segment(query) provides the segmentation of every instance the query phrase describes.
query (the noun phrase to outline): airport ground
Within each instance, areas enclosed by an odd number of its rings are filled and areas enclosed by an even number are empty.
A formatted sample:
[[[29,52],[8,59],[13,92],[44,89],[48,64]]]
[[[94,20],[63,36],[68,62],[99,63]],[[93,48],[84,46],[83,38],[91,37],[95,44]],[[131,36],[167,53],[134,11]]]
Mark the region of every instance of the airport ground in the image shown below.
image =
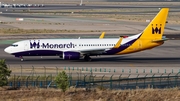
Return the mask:
[[[62,70],[65,67],[80,67],[78,68],[86,67],[95,69],[106,68],[107,70],[111,69],[111,71],[115,69],[116,70],[115,74],[120,75],[123,69],[126,74],[128,74],[130,69],[132,74],[138,70],[140,74],[145,74],[141,72],[145,69],[147,73],[152,70],[155,73],[159,72],[162,73],[172,73],[172,69],[174,73],[178,73],[180,68],[180,56],[179,52],[180,48],[180,41],[178,37],[180,36],[179,29],[180,31],[179,18],[179,3],[162,3],[141,3],[136,4],[132,3],[126,3],[114,5],[113,2],[109,7],[108,3],[106,6],[90,4],[84,7],[76,7],[75,3],[71,4],[67,3],[65,6],[51,5],[44,8],[31,8],[32,13],[29,14],[28,12],[22,13],[23,9],[15,9],[15,13],[12,9],[0,9],[1,14],[0,15],[0,21],[2,22],[0,25],[0,59],[6,59],[8,66],[12,69],[14,74],[16,73],[20,74],[20,69],[21,65],[26,74],[24,75],[30,75],[26,72],[33,66],[37,69],[38,68],[42,68],[40,72],[44,73],[44,66],[55,69],[57,65],[57,67]],[[139,33],[145,28],[148,23],[146,20],[151,20],[156,14],[159,10],[159,7],[170,7],[170,11],[169,15],[168,22],[165,29],[165,35],[171,38],[167,41],[162,46],[149,50],[144,51],[137,53],[130,54],[119,56],[109,56],[93,57],[93,62],[86,62],[83,60],[63,60],[58,57],[25,57],[25,62],[20,62],[19,59],[4,52],[4,48],[16,41],[27,39],[38,38],[78,38],[79,36],[83,38],[91,37],[98,38],[102,31],[106,31],[106,37],[118,37],[121,35],[130,35]],[[58,100],[63,98],[67,100],[86,100],[90,98],[93,100],[100,100],[98,101],[114,98],[113,100],[120,99],[123,101],[126,100],[148,100],[157,101],[157,99],[162,100],[166,100],[179,101],[179,89],[165,90],[149,89],[145,90],[125,91],[104,91],[94,92],[81,91],[77,94],[77,90],[71,91],[66,93],[65,96],[60,92],[54,90],[46,91],[42,89],[31,89],[26,89],[18,91],[0,91],[1,95],[0,99],[2,100],[6,99],[12,100],[10,99],[17,100],[21,99],[30,100]],[[111,76],[113,72],[108,73],[103,74]],[[58,13],[49,13],[53,10]],[[23,18],[23,21],[21,21],[16,18]],[[41,10],[45,11],[45,13],[36,13],[38,12],[42,12]],[[54,32],[52,33],[46,32],[48,31],[46,30]],[[99,75],[104,75],[101,73],[96,73]],[[57,0],[52,0],[55,1],[57,4]],[[49,12],[48,9],[52,9]],[[15,1],[20,2],[20,0]],[[17,29],[23,29],[23,33],[22,30]]]
[[[23,57],[27,60],[20,63],[19,59],[5,53],[4,53],[3,49],[12,43],[16,41],[26,39],[49,38],[79,38],[77,37],[86,38],[90,38],[92,37],[97,38],[104,30],[106,33],[105,38],[110,37],[118,37],[122,35],[130,35],[140,33],[148,24],[147,20],[151,20],[156,14],[159,10],[159,8],[154,8],[154,6],[151,8],[143,7],[145,8],[133,8],[130,6],[126,6],[126,8],[117,8],[123,5],[110,5],[111,9],[108,9],[108,6],[102,7],[102,9],[93,9],[93,7],[88,7],[85,9],[78,8],[74,10],[66,8],[67,9],[60,9],[56,6],[54,7],[54,11],[60,11],[66,13],[56,13],[58,14],[50,13],[19,13],[15,11],[14,13],[10,12],[3,12],[0,16],[2,23],[0,24],[1,40],[0,44],[1,52],[1,58],[6,58],[7,62],[11,67],[15,67],[23,65],[23,67],[32,66],[38,67],[43,66],[57,66],[62,68],[67,67],[80,67],[111,68],[111,70],[115,69],[120,72],[123,69],[128,72],[131,68],[135,73],[136,69],[143,72],[143,69],[157,71],[158,69],[163,73],[165,69],[169,72],[174,71],[179,72],[180,61],[179,48],[180,50],[179,39],[180,34],[179,33],[180,27],[178,19],[179,15],[178,8],[174,8],[174,6],[170,5],[170,11],[167,24],[165,29],[165,33],[164,35],[171,39],[164,43],[166,44],[159,47],[149,50],[137,53],[119,56],[109,56],[93,57],[93,62],[85,62],[82,60],[72,61],[62,60],[57,57],[42,57],[44,58],[36,57]],[[23,18],[23,22],[16,19],[18,18]],[[46,7],[41,10],[47,11],[48,7]],[[39,10],[33,10],[35,11],[42,12]],[[49,31],[53,32],[55,33],[50,33]],[[79,12],[76,11],[79,10]]]
[[[50,73],[56,74],[55,68],[56,70],[55,66],[62,70],[65,67],[71,67],[78,68],[76,67],[83,68],[93,68],[93,69],[97,68],[99,70],[101,67],[104,71],[104,68],[106,68],[108,72],[109,68],[112,71],[116,70],[116,75],[118,75],[123,72],[122,71],[124,68],[124,73],[128,73],[130,69],[132,73],[135,73],[138,68],[139,73],[142,73],[144,69],[148,72],[150,73],[150,72],[152,68],[153,73],[157,73],[159,69],[160,74],[161,73],[165,73],[165,69],[167,73],[171,73],[173,69],[173,73],[178,73],[180,68],[180,56],[179,52],[180,48],[179,40],[168,40],[168,41],[164,43],[164,45],[157,47],[153,49],[144,51],[137,53],[130,54],[118,56],[119,55],[113,56],[108,56],[92,57],[93,60],[90,62],[86,62],[82,59],[83,60],[63,60],[58,57],[59,56],[47,57],[24,57],[25,61],[21,62],[20,59],[16,58],[13,56],[6,53],[4,53],[3,49],[9,45],[11,44],[1,44],[0,47],[1,58],[7,59],[7,63],[13,71],[16,68],[20,68],[20,65],[23,66],[24,71],[27,67],[27,70],[33,66],[37,69],[38,68],[42,68],[42,73],[44,73],[44,71],[43,67],[46,66],[47,68],[51,67],[55,70],[54,71]],[[112,73],[107,74],[106,72],[106,75],[112,75]],[[20,69],[18,69],[19,71],[19,75],[20,73]],[[16,73],[18,73],[17,70]]]
[[[67,6],[61,6],[38,8],[6,8],[0,9],[1,12],[0,17],[1,24],[0,27],[0,33],[11,34],[28,34],[33,33],[37,34],[38,33],[42,34],[49,33],[69,33],[80,34],[78,33],[86,34],[84,33],[91,34],[99,34],[103,31],[106,31],[107,33],[114,34],[136,34],[142,31],[148,23],[156,14],[159,10],[159,6],[155,7],[134,7],[128,6],[124,7],[123,5],[104,6],[101,5],[96,7],[92,6],[79,7],[73,6],[71,9],[71,5]],[[170,11],[168,19],[168,23],[166,27],[165,34],[178,34],[179,28],[179,18],[180,14],[178,8],[171,5],[169,5],[170,7]]]

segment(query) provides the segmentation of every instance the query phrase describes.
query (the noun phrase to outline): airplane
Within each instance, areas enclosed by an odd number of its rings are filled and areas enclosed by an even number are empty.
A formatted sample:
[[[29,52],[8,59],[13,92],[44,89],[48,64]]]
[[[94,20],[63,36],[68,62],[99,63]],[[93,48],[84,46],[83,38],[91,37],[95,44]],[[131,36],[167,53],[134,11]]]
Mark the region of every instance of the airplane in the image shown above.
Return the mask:
[[[20,58],[21,61],[24,61],[24,56],[58,56],[63,59],[66,60],[76,60],[84,58],[85,61],[91,61],[91,56],[108,55],[117,55],[128,54],[138,52],[145,50],[151,49],[158,46],[162,45],[167,39],[167,38],[162,37],[163,35],[167,17],[168,16],[169,8],[162,8],[159,12],[154,18],[142,32],[138,34],[126,37],[114,38],[110,38],[96,39],[98,38],[90,39],[39,39],[25,40],[13,43],[12,45],[4,49],[5,52],[15,56],[16,57]]]

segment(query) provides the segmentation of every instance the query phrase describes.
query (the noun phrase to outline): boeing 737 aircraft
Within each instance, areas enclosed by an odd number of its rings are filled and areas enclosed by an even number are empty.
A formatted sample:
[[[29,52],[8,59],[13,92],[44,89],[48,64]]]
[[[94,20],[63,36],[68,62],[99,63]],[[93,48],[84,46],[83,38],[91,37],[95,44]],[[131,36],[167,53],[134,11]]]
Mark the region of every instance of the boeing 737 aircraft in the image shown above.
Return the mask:
[[[127,37],[114,38],[86,39],[41,39],[25,40],[14,43],[10,46],[5,49],[4,51],[10,54],[20,58],[22,62],[24,60],[23,57],[26,56],[58,56],[66,60],[71,60],[85,58],[83,59],[87,61],[91,61],[91,60],[90,56],[105,55],[116,55],[127,54],[141,51],[154,48],[154,47],[162,45],[167,39],[163,38],[162,36],[164,32],[164,28],[166,23],[166,21],[168,14],[169,9],[167,8],[162,8],[159,12],[144,30],[140,33],[139,34]]]

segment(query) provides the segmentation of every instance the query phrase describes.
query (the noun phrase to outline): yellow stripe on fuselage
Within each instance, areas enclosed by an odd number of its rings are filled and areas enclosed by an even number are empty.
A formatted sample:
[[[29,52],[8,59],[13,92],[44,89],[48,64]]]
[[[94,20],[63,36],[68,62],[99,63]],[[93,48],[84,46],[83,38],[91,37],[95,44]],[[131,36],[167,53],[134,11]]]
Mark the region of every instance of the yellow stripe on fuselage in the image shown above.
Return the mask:
[[[150,49],[151,49],[158,46],[163,44],[165,42],[153,42],[150,40],[146,40],[138,39],[131,45],[127,47],[129,48],[126,48],[126,49],[122,51],[117,53],[118,55],[132,53],[145,50]]]

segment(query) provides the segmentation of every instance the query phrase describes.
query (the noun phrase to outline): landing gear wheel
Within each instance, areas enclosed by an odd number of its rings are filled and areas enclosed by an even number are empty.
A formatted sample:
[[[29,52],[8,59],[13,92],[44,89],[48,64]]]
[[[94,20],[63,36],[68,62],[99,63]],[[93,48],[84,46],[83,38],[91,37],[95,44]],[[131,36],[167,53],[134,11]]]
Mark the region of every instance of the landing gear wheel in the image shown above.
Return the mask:
[[[24,60],[22,56],[18,57],[20,58],[20,61],[24,61]]]
[[[92,60],[89,56],[88,61],[90,62]]]
[[[92,60],[90,56],[86,55],[84,58],[85,61],[91,61]]]
[[[24,61],[23,57],[22,59],[21,57],[20,61]]]

